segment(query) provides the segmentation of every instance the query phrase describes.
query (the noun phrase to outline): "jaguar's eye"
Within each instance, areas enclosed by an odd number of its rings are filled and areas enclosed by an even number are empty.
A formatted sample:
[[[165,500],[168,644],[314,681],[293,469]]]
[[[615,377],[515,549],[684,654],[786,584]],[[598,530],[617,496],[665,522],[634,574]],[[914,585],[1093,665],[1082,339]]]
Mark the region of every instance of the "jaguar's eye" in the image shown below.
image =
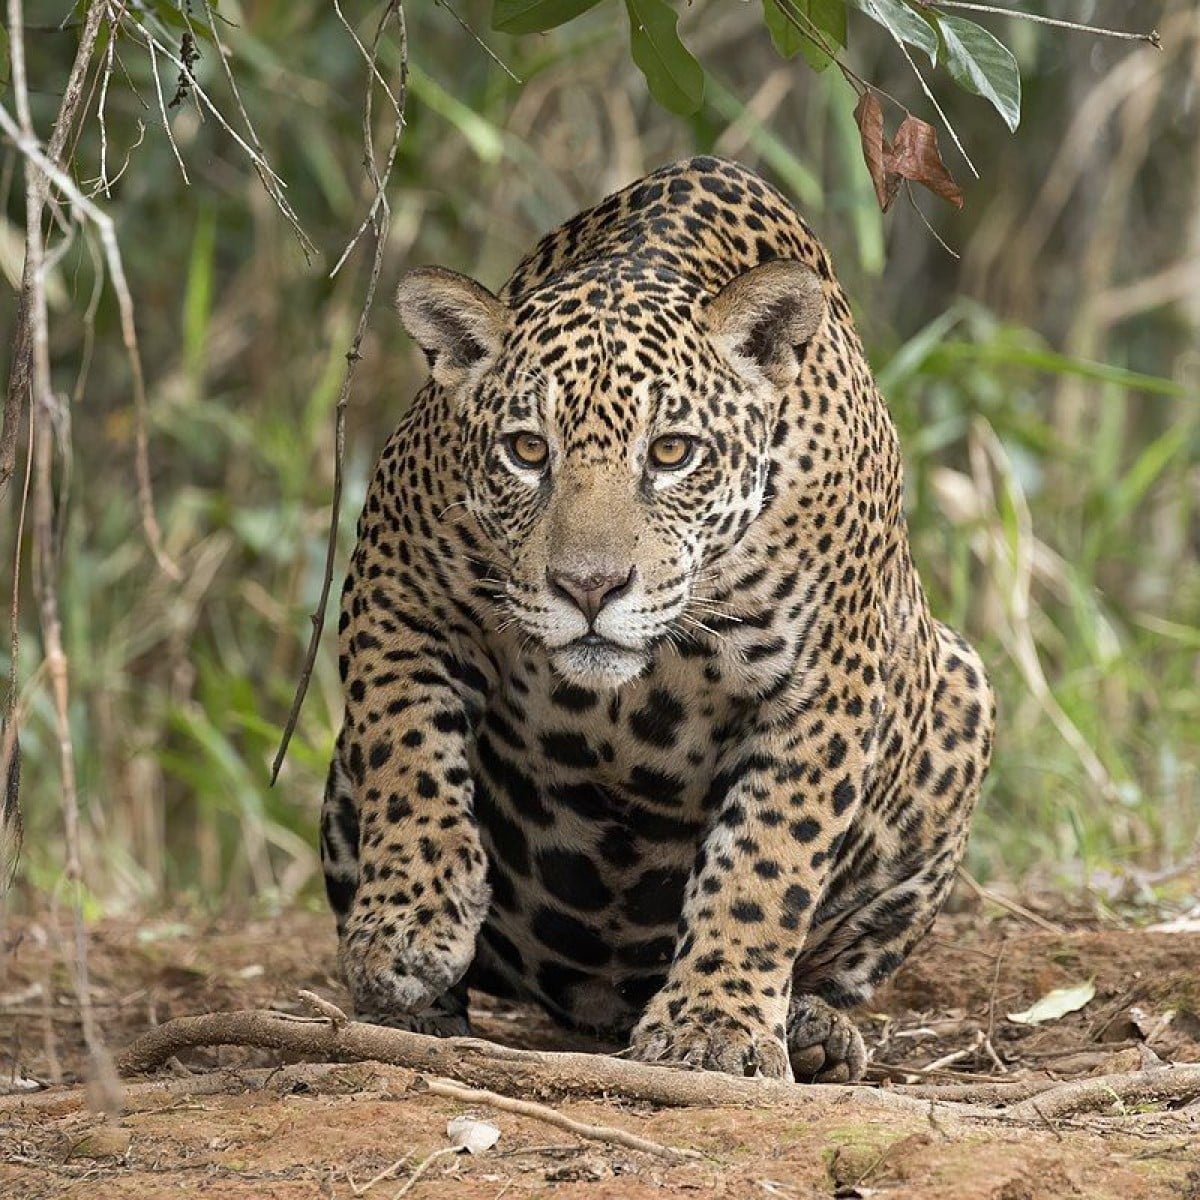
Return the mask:
[[[652,465],[660,470],[672,470],[679,469],[688,464],[694,456],[696,443],[694,439],[684,435],[670,434],[658,437],[651,444],[649,450],[649,458]]]
[[[518,465],[531,469],[539,469],[545,466],[549,451],[546,439],[536,434],[525,432],[519,432],[508,436],[505,440],[508,451]]]

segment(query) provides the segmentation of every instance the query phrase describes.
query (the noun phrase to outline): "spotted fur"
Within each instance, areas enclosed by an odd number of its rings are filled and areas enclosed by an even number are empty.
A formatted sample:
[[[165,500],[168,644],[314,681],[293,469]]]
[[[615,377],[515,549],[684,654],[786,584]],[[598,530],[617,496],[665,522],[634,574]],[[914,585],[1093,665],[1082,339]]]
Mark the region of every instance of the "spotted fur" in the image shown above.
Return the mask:
[[[824,248],[778,192],[738,164],[702,157],[665,167],[546,235],[497,296],[451,272],[419,270],[400,285],[400,315],[429,358],[431,375],[381,456],[366,502],[343,599],[340,640],[346,711],[323,808],[321,847],[345,976],[366,1018],[442,1032],[466,1030],[465,985],[534,1000],[567,1024],[630,1037],[634,1057],[779,1077],[853,1079],[864,1069],[862,1040],[841,1010],[867,999],[926,931],[949,889],[990,753],[995,708],[980,659],[961,638],[932,619],[907,546],[898,442]],[[682,437],[691,451],[682,466],[656,467],[656,438]]]

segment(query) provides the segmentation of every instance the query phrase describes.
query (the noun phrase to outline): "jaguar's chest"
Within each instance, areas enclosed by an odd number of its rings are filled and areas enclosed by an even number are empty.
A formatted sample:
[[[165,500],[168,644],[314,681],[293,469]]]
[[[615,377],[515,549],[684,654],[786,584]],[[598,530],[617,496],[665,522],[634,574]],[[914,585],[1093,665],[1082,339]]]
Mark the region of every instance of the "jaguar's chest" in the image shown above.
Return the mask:
[[[512,655],[506,645],[493,658],[493,683],[476,720],[475,759],[515,803],[523,788],[537,795],[556,817],[595,821],[652,814],[692,822],[703,819],[713,801],[711,785],[751,711],[749,703],[722,686],[715,660],[705,655],[683,656],[670,649],[661,652],[645,675],[615,690],[594,690],[569,683],[556,674],[544,654],[535,651]],[[536,807],[527,813],[531,824],[552,823]],[[585,788],[606,799],[590,804],[580,800]],[[510,767],[529,777],[518,782],[505,768]]]
[[[545,662],[526,655],[496,681],[476,722],[470,750],[475,812],[490,865],[492,910],[481,938],[481,956],[518,991],[530,994],[568,1020],[597,1027],[622,1027],[636,1012],[640,997],[653,988],[670,960],[686,882],[714,810],[727,789],[722,772],[728,768],[746,713],[744,703],[729,698],[705,679],[703,664],[675,657],[660,659],[647,675],[614,693],[594,692],[562,682]]]

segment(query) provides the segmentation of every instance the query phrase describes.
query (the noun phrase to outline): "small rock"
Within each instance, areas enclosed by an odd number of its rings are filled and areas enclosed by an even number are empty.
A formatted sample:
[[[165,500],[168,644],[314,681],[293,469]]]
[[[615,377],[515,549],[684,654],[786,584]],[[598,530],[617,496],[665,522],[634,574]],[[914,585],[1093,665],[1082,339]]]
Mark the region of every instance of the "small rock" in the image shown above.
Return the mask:
[[[84,1134],[70,1145],[66,1155],[67,1160],[79,1158],[91,1159],[112,1158],[124,1158],[129,1150],[131,1142],[131,1130],[117,1125],[104,1124]]]
[[[828,1162],[829,1175],[836,1188],[854,1187],[863,1181],[881,1161],[881,1152],[879,1147],[865,1143],[849,1143],[835,1148]]]
[[[13,1074],[0,1080],[0,1095],[4,1095],[23,1092],[38,1091],[48,1085],[37,1079],[28,1077],[18,1074]]]
[[[1134,1046],[1107,1055],[1101,1062],[1090,1067],[1089,1073],[1098,1076],[1123,1073],[1141,1070],[1143,1062],[1142,1047]],[[1061,1064],[1055,1062],[1056,1069],[1061,1069]]]

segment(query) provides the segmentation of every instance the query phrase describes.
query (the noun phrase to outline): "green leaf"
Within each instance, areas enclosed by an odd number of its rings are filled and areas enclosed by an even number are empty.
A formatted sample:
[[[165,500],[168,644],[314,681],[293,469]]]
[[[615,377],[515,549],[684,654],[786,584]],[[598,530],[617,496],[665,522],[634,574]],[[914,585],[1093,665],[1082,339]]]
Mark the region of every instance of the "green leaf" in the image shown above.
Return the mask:
[[[946,49],[948,71],[958,84],[965,89],[990,101],[1000,114],[1011,131],[1016,131],[1020,120],[1021,82],[1017,62],[1007,48],[987,30],[973,22],[953,16],[943,16],[940,20],[940,29]]]
[[[1187,449],[1191,431],[1186,424],[1169,429],[1143,451],[1130,469],[1111,490],[1106,499],[1107,516],[1114,526],[1129,519],[1137,505],[1176,456]]]
[[[568,22],[595,6],[600,0],[494,0],[491,25],[494,30],[511,34],[522,34],[545,31]]]
[[[436,79],[422,71],[415,63],[409,62],[410,83],[417,98],[428,108],[443,117],[453,125],[468,143],[480,161],[490,164],[500,160],[504,153],[504,131],[447,92]]]
[[[925,52],[934,66],[937,61],[938,39],[935,27],[930,22],[938,19],[931,13],[923,16],[900,0],[848,0],[857,8],[886,29],[896,39],[914,46]]]
[[[832,57],[817,39],[804,31],[811,24],[819,33],[825,44],[845,48],[847,37],[845,0],[763,0],[764,18],[769,34],[778,53],[785,58],[791,58],[799,51],[814,70],[821,71],[830,65]]]
[[[689,115],[701,108],[704,92],[704,74],[701,66],[679,39],[677,31],[677,14],[665,0],[625,0],[631,28],[631,50],[634,61],[645,77],[651,93],[664,107],[680,115]]]
[[[1001,344],[985,345],[963,342],[945,342],[937,349],[938,356],[948,362],[958,361],[1025,366],[1062,377],[1074,377],[1112,384],[1157,395],[1191,399],[1195,391],[1188,386],[1165,377],[1149,375],[1113,365],[1074,358],[1048,350]]]
[[[184,359],[186,375],[197,395],[202,391],[211,316],[215,260],[216,210],[210,203],[203,203],[200,208],[193,238],[184,297]]]

